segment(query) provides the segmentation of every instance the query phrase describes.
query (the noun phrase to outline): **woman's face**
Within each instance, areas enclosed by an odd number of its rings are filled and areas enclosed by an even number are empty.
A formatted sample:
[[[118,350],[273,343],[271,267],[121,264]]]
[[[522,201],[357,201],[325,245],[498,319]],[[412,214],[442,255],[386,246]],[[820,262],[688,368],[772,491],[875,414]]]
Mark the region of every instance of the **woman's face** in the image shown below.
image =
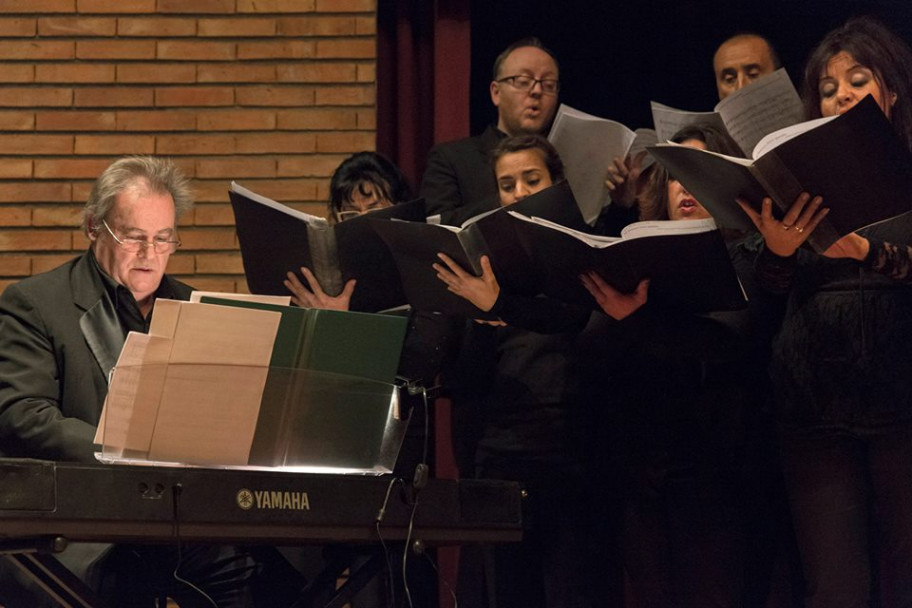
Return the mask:
[[[537,149],[527,149],[505,154],[496,161],[495,169],[501,206],[507,206],[517,202],[552,185],[552,179],[549,171],[545,163],[543,153]]]
[[[352,192],[350,199],[344,202],[341,207],[337,212],[337,221],[343,221],[373,211],[389,207],[393,204],[383,193],[380,189],[370,182],[362,181],[358,185]]]
[[[667,208],[669,220],[684,220],[707,219],[711,217],[709,213],[677,180],[669,179],[667,187]],[[689,139],[680,143],[683,145],[705,150],[707,145],[702,141],[694,139]]]
[[[897,97],[882,85],[872,69],[858,63],[849,52],[841,51],[829,60],[818,82],[818,90],[820,98],[820,109],[822,117],[843,114],[870,93],[887,117],[890,118],[891,108]]]

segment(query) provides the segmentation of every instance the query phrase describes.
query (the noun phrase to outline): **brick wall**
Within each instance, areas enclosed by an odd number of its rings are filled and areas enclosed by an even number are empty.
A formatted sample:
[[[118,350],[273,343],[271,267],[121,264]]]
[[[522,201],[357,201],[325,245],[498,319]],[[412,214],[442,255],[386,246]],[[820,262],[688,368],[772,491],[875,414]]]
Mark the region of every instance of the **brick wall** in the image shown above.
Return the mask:
[[[86,248],[88,241],[78,228],[80,212],[95,177],[116,157],[127,154],[170,155],[194,180],[198,206],[179,224],[182,249],[171,258],[169,272],[204,290],[246,291],[227,190],[231,180],[310,213],[324,214],[330,173],[348,153],[375,147],[375,0],[0,0],[0,219],[0,289],[21,278],[54,267]]]

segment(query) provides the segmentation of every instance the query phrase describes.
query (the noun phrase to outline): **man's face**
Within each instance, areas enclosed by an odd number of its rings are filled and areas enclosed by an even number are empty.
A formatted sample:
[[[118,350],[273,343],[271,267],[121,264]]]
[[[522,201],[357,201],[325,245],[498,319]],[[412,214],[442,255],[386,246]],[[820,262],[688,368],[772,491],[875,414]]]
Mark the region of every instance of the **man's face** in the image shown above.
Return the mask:
[[[512,80],[500,82],[496,80],[490,84],[490,92],[493,104],[498,108],[498,128],[509,135],[526,134],[542,134],[550,125],[558,104],[558,95],[554,93],[545,93],[541,83],[535,82],[527,91],[517,87]],[[559,76],[556,62],[547,53],[535,47],[520,47],[509,54],[502,64],[498,76],[498,80],[511,76],[526,75],[538,80],[558,80]]]
[[[120,239],[138,239],[151,243],[155,239],[176,239],[174,202],[170,194],[154,193],[142,187],[133,186],[120,193],[105,220],[113,234]],[[157,253],[153,246],[144,246],[134,253],[128,251],[118,244],[102,223],[99,230],[90,234],[95,255],[102,269],[118,283],[129,289],[141,306],[158,289],[171,253]]]
[[[764,75],[772,73],[775,69],[770,49],[765,40],[755,36],[742,36],[728,40],[719,47],[715,54],[713,62],[718,94],[720,100],[758,79]]]

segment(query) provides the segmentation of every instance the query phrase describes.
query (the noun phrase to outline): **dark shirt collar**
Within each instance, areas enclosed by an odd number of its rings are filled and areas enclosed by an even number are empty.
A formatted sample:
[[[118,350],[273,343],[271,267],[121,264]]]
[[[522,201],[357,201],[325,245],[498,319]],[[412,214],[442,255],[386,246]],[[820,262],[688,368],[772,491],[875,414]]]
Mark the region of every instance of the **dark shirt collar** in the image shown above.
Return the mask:
[[[94,254],[94,251],[90,248],[88,253],[93,265],[101,279],[106,293],[113,305],[125,334],[130,331],[148,332],[151,315],[147,318],[143,317],[138,304],[130,290],[118,283],[103,270]],[[160,298],[174,299],[175,297],[172,287],[168,279],[164,277],[153,296],[153,300]]]

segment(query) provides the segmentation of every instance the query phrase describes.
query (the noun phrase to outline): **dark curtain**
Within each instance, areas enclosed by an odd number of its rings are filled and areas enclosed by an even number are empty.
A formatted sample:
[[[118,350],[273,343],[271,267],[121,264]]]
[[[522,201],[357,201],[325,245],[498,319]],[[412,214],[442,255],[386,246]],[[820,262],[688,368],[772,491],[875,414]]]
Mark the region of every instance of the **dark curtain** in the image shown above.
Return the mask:
[[[427,153],[434,143],[469,136],[470,0],[380,0],[378,4],[377,99],[377,150],[391,159],[403,172],[416,193],[426,164]]]

